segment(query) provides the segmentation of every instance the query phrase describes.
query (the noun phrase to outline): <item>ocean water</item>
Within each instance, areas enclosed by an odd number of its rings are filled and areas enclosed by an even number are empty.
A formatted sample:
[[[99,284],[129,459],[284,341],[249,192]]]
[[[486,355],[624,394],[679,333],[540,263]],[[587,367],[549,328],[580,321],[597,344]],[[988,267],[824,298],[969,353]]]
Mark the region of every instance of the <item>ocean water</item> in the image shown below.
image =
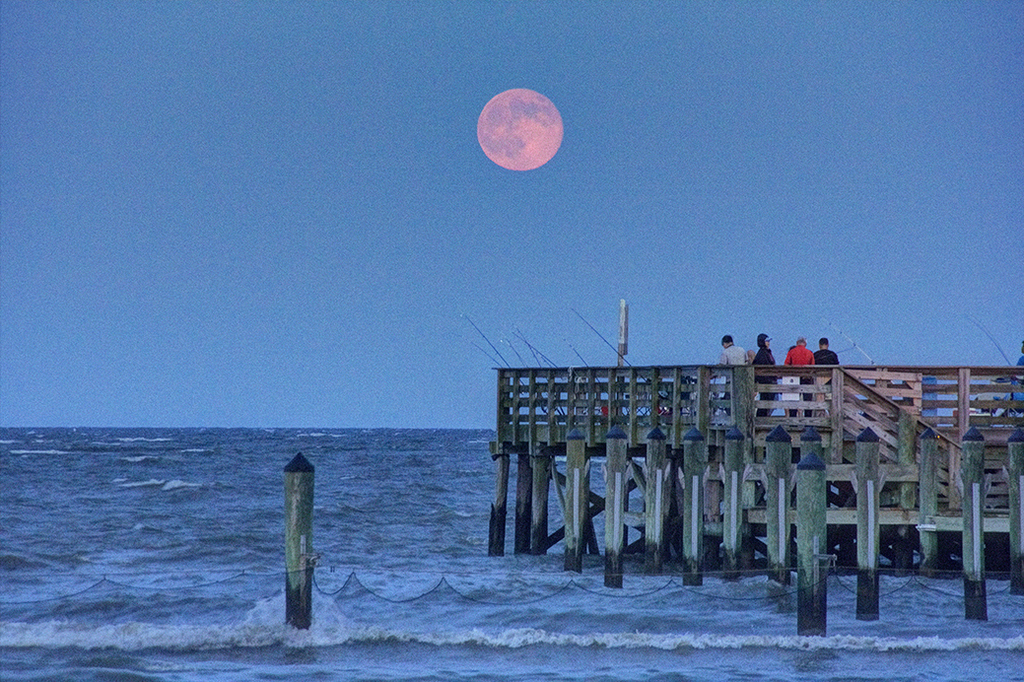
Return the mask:
[[[545,556],[512,556],[510,512],[507,557],[487,557],[488,518],[494,493],[494,468],[486,447],[492,432],[458,430],[2,429],[0,438],[0,680],[148,680],[159,681],[344,680],[782,680],[1024,680],[1024,597],[1009,595],[1008,581],[988,580],[988,622],[964,620],[961,580],[882,576],[879,621],[856,621],[855,576],[833,575],[828,578],[828,637],[797,637],[793,594],[756,574],[731,582],[708,575],[701,586],[684,586],[671,565],[664,576],[642,576],[640,558],[627,557],[623,590],[603,587],[603,558],[586,555],[582,575],[563,572],[560,543]],[[313,547],[322,556],[315,572],[312,628],[299,632],[284,623],[283,467],[300,451],[316,466]],[[552,529],[559,524],[557,503],[552,502]]]

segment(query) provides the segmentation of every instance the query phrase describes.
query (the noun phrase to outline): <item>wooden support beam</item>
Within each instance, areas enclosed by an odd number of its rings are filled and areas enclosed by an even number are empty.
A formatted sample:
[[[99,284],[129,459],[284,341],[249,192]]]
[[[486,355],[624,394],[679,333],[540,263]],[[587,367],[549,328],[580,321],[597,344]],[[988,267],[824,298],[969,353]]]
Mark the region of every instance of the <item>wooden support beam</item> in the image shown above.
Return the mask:
[[[583,533],[589,518],[588,510],[589,484],[589,464],[585,436],[577,429],[573,429],[567,436],[565,504],[565,541],[564,570],[582,573]]]
[[[623,579],[622,553],[624,548],[625,532],[623,517],[626,508],[625,499],[628,494],[626,486],[627,466],[627,446],[626,433],[616,425],[606,434],[606,442],[605,485],[606,489],[605,504],[605,570],[604,583],[606,587],[621,588]]]
[[[789,549],[790,527],[788,516],[790,489],[790,467],[792,456],[792,439],[782,426],[778,426],[766,437],[765,485],[766,519],[766,541],[768,553],[768,576],[781,584],[790,584],[790,570]]]
[[[986,482],[984,476],[984,438],[974,427],[964,434],[962,445],[961,477],[963,486],[963,528],[962,533],[965,618],[971,620],[987,620],[987,607],[985,577],[984,538],[984,518],[983,514]]]
[[[704,474],[708,460],[707,443],[703,435],[696,428],[691,428],[683,438],[683,466],[681,474],[682,502],[681,514],[683,526],[684,585],[703,585],[702,569],[704,548]]]
[[[549,449],[537,446],[531,455],[532,485],[530,536],[530,552],[536,555],[545,554],[547,549],[546,543],[548,536],[549,495],[552,464],[552,459]]]
[[[645,462],[648,475],[644,488],[645,570],[646,574],[661,574],[662,562],[665,546],[665,522],[669,508],[669,494],[672,482],[669,476],[671,467],[666,457],[666,439],[664,434],[659,428],[654,428],[647,434],[647,440]]]
[[[936,576],[938,557],[938,542],[936,518],[938,513],[939,471],[938,434],[929,428],[920,437],[919,513],[918,518],[919,543],[921,559],[919,569],[923,576]]]
[[[530,553],[532,506],[532,492],[533,476],[531,462],[531,455],[527,452],[519,452],[517,460],[516,502],[515,512],[514,535],[514,554]]]
[[[749,529],[744,512],[742,490],[744,474],[744,465],[743,456],[745,440],[743,433],[734,426],[726,434],[724,461],[722,471],[724,498],[723,539],[724,561],[724,574],[727,579],[737,579],[740,575],[740,554],[744,537],[749,538]]]
[[[1010,560],[1010,593],[1016,595],[1024,595],[1024,549],[1021,544],[1024,540],[1024,429],[1018,428],[1008,440],[1007,446],[1008,465],[1006,469],[1009,487],[1009,520]]]
[[[493,456],[496,463],[496,484],[495,499],[492,504],[490,518],[488,552],[490,556],[504,556],[507,495],[508,491],[510,460],[509,453],[502,452]]]
[[[879,474],[879,438],[871,429],[867,428],[858,436],[856,446],[856,480],[855,485],[857,500],[857,552],[858,570],[856,620],[879,620],[879,577],[878,572],[880,535],[879,514],[879,496],[881,485]]]
[[[801,636],[825,636],[827,627],[827,571],[822,568],[827,546],[826,491],[825,465],[820,456],[821,440],[816,431],[810,429],[801,436],[802,459],[796,468],[797,508],[797,634]]]

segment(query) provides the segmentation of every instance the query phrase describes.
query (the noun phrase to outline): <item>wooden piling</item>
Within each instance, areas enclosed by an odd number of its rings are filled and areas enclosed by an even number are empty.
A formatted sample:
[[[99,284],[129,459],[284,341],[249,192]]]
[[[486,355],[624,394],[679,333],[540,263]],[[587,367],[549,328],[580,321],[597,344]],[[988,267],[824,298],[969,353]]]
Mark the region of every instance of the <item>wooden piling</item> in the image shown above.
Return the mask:
[[[901,408],[898,415],[897,426],[897,461],[901,465],[910,469],[916,462],[915,454],[916,424],[914,416],[905,409]],[[893,545],[894,554],[893,563],[901,575],[913,568],[912,525],[902,525],[897,527],[896,538]],[[904,509],[913,509],[917,503],[917,484],[911,480],[899,484],[899,506]]]
[[[827,543],[826,502],[826,467],[820,456],[821,448],[821,437],[813,428],[808,428],[801,437],[802,459],[796,468],[797,510],[797,624],[798,636],[825,636],[827,621],[827,572],[821,569]]]
[[[1007,469],[1009,489],[1009,534],[1010,556],[1010,593],[1016,595],[1024,595],[1024,549],[1021,544],[1024,540],[1024,429],[1017,428],[1008,440],[1008,465]]]
[[[507,514],[507,500],[510,460],[509,453],[501,452],[493,456],[497,466],[495,499],[492,504],[490,516],[488,551],[489,556],[504,556],[505,530]]]
[[[298,629],[308,629],[311,623],[313,570],[315,565],[312,537],[312,526],[314,487],[314,466],[299,452],[284,468],[285,521],[286,601],[285,609],[286,622]]]
[[[965,618],[971,620],[987,620],[987,607],[984,559],[984,520],[983,515],[985,492],[984,467],[984,438],[976,427],[971,427],[962,438],[961,476],[963,485],[963,505],[962,556],[963,566]]]
[[[514,529],[514,554],[530,553],[532,508],[532,486],[533,478],[531,462],[531,455],[527,452],[520,452],[518,456],[517,471],[515,520]]]
[[[564,545],[564,570],[582,573],[583,533],[589,519],[589,465],[585,437],[579,429],[574,428],[566,436],[565,534]]]
[[[604,583],[606,587],[622,588],[623,582],[622,556],[625,538],[624,513],[626,511],[625,498],[628,493],[626,484],[627,466],[627,435],[619,426],[613,426],[606,436],[606,453],[605,476],[606,489],[605,506],[605,570]]]
[[[691,428],[683,437],[683,463],[682,476],[683,508],[681,512],[684,542],[683,556],[684,560],[683,584],[690,586],[703,585],[702,573],[704,546],[704,474],[708,460],[707,442],[701,432],[695,428]]]
[[[666,435],[656,427],[647,434],[645,463],[648,474],[644,491],[645,515],[645,574],[660,574],[662,570],[665,535],[665,523],[670,503],[670,494],[672,482],[668,477],[671,466],[666,457]]]
[[[724,577],[728,579],[737,579],[740,575],[740,552],[742,544],[742,537],[749,534],[749,529],[745,521],[742,503],[742,488],[744,468],[743,454],[744,434],[734,426],[728,430],[725,436],[725,448],[723,472],[723,489],[725,508],[723,522]]]
[[[552,459],[549,449],[538,447],[531,455],[531,467],[533,479],[531,488],[532,496],[531,505],[530,548],[531,554],[539,555],[546,554],[548,546],[548,528],[549,498]]]
[[[938,445],[939,435],[929,427],[921,434],[919,442],[920,452],[919,477],[919,519],[917,528],[919,533],[920,557],[919,573],[924,576],[933,577],[937,574],[938,550],[938,538],[936,520],[938,509],[939,481],[939,464]]]
[[[855,467],[857,510],[857,551],[858,571],[856,620],[877,620],[879,616],[879,581],[878,568],[880,533],[879,518],[879,438],[870,427],[864,429],[857,438]]]
[[[789,550],[790,528],[788,517],[790,491],[790,467],[792,455],[792,439],[782,426],[776,426],[766,437],[765,481],[766,521],[766,539],[768,562],[768,576],[782,584],[790,584],[790,567]]]
[[[742,443],[742,465],[740,469],[740,509],[749,509],[755,506],[757,490],[755,480],[747,480],[743,475],[747,466],[754,464],[755,404],[756,395],[754,369],[752,365],[732,366],[732,409],[734,425],[745,437]],[[741,519],[741,532],[739,552],[739,565],[741,570],[750,570],[754,563],[754,547],[749,525]]]

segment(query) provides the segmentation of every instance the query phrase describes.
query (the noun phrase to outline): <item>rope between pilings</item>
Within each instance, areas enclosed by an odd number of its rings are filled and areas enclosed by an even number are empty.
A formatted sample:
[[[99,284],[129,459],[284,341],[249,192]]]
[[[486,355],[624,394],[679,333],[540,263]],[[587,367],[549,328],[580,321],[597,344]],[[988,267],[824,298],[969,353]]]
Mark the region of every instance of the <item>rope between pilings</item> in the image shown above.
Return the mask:
[[[347,589],[360,588],[373,597],[395,604],[408,603],[424,598],[446,587],[457,596],[469,602],[492,606],[531,604],[555,598],[573,589],[603,597],[618,599],[646,598],[673,588],[710,599],[733,602],[769,601],[800,592],[798,587],[783,585],[766,576],[764,569],[723,572],[703,572],[703,577],[722,578],[726,586],[732,577],[765,577],[765,584],[775,587],[770,595],[734,596],[712,592],[697,586],[681,584],[679,575],[667,575],[663,583],[639,592],[591,585],[576,576],[567,577],[555,585],[550,584],[557,575],[548,573],[512,574],[502,576],[526,583],[517,592],[544,587],[548,592],[527,599],[515,598],[512,590],[491,590],[490,595],[502,593],[511,595],[507,601],[480,596],[487,587],[468,589],[459,586],[459,579],[479,580],[491,576],[492,589],[494,580],[493,574],[471,572],[439,574],[425,571],[403,571],[403,577],[418,576],[432,578],[428,588],[412,596],[392,597],[369,585],[352,567],[320,566],[312,571],[314,589],[322,595],[336,597]],[[71,600],[105,586],[126,590],[165,593],[193,591],[246,578],[267,579],[286,576],[288,572],[250,569],[204,570],[205,575],[224,573],[222,577],[186,584],[141,584],[129,578],[160,578],[181,580],[185,576],[196,576],[197,571],[170,574],[156,571],[116,572],[93,575],[54,571],[40,571],[32,574],[91,581],[87,586],[62,594],[25,600],[0,600],[0,606],[16,606]],[[949,591],[936,586],[924,576],[912,574],[900,585],[881,594],[884,597],[916,585],[956,600],[964,598],[962,593]],[[329,590],[322,587],[319,579],[326,573],[347,571],[348,575],[340,587]],[[821,583],[833,575],[840,587],[856,595],[841,571],[833,568],[823,572]],[[963,576],[961,571],[937,571],[931,576],[938,580]],[[993,595],[1010,591],[1008,580],[1007,585],[989,592]],[[595,582],[604,577],[604,573],[593,576]],[[638,576],[622,574],[627,579]]]

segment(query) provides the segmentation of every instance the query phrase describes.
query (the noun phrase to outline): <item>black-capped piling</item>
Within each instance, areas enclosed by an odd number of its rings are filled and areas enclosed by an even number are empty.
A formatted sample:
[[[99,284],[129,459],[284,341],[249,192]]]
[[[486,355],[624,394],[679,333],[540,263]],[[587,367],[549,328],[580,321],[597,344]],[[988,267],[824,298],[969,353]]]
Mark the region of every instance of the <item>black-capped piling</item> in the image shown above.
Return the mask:
[[[707,443],[702,433],[695,428],[691,428],[683,437],[683,465],[681,482],[683,502],[680,516],[683,530],[684,585],[703,585],[702,573],[704,546],[704,477],[708,462]]]
[[[604,583],[606,587],[622,588],[623,583],[623,573],[622,558],[626,529],[624,525],[625,499],[628,494],[627,483],[627,435],[621,428],[614,426],[606,434],[606,453],[605,476],[606,491],[605,506],[605,570]]]
[[[587,444],[583,434],[579,429],[574,428],[566,436],[565,524],[564,539],[564,570],[582,573],[583,533],[589,519],[589,462],[587,454]]]
[[[671,465],[666,456],[666,435],[656,426],[647,435],[645,458],[647,478],[644,490],[645,514],[645,573],[650,574],[659,574],[662,570],[665,536],[665,521],[669,511],[672,482],[670,478]]]
[[[879,576],[878,572],[880,532],[879,519],[880,490],[879,469],[879,438],[870,427],[864,429],[856,440],[855,483],[857,506],[857,555],[858,569],[856,619],[861,620],[877,620],[879,616]]]
[[[777,425],[766,437],[766,446],[765,469],[766,473],[765,486],[766,541],[768,562],[768,576],[782,584],[790,584],[790,561],[789,552],[790,526],[788,516],[790,497],[790,467],[792,456],[792,439],[785,429]]]
[[[285,523],[286,599],[286,622],[297,629],[309,629],[311,622],[313,573],[317,556],[313,553],[312,526],[314,491],[314,466],[299,452],[284,468]]]
[[[740,553],[743,542],[742,537],[749,535],[749,528],[746,523],[742,503],[742,491],[743,475],[745,466],[743,454],[745,437],[739,429],[733,426],[726,433],[723,472],[724,515],[723,522],[724,578],[737,579],[740,574]]]
[[[802,458],[796,469],[797,509],[797,627],[798,635],[825,636],[827,620],[827,566],[823,563],[826,558],[827,536],[826,507],[827,498],[826,483],[826,466],[821,458],[821,437],[813,428],[808,428],[801,437]]]
[[[961,471],[963,508],[962,547],[965,611],[965,618],[972,620],[987,620],[987,607],[984,558],[984,520],[983,515],[985,492],[984,467],[984,438],[976,428],[972,427],[962,437]]]

